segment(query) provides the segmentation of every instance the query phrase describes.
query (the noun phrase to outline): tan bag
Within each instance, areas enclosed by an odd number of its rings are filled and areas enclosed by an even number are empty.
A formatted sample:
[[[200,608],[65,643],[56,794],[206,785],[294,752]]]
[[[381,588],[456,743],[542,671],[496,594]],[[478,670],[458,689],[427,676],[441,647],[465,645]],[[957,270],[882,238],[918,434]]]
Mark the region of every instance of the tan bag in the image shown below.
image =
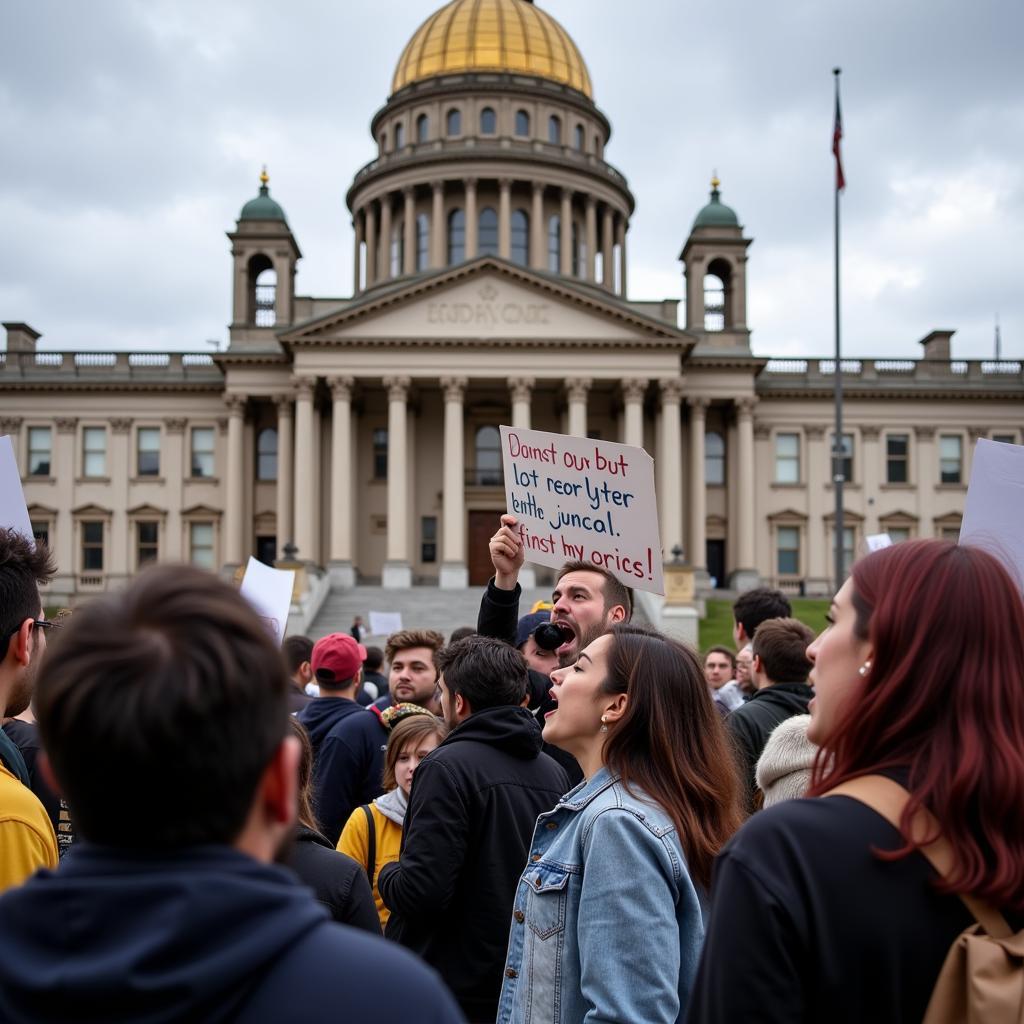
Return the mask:
[[[983,902],[961,894],[961,899],[975,919],[975,923],[962,932],[951,947],[936,981],[922,1024],[1024,1024],[1024,931],[1013,933],[1002,914]],[[876,811],[897,828],[909,794],[899,783],[880,775],[869,775],[843,783],[825,795],[844,795],[855,799]],[[943,878],[948,874],[953,862],[952,848],[944,838],[919,848]],[[923,836],[934,830],[934,819],[923,809],[912,822],[913,834]]]

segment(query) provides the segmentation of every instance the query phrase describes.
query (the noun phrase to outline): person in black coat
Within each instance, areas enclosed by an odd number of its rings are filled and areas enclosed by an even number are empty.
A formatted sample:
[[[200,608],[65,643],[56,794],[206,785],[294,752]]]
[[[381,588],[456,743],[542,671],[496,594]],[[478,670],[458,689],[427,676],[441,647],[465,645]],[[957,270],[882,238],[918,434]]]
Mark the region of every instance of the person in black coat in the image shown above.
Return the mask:
[[[521,704],[527,692],[526,664],[521,654],[506,643],[476,635],[449,646],[438,655],[440,699],[451,733],[417,768],[404,827],[400,859],[381,868],[377,889],[392,913],[385,934],[413,950],[441,974],[470,1021],[494,1021],[501,987],[510,919],[519,876],[528,859],[537,815],[551,809],[569,786],[565,771],[542,751],[541,727]]]

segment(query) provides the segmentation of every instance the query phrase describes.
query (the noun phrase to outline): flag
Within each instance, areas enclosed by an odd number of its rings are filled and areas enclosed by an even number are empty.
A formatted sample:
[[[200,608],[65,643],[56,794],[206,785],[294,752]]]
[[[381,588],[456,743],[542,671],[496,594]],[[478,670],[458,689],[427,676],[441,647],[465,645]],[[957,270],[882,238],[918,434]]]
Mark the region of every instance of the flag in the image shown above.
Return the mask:
[[[845,184],[841,155],[840,143],[843,136],[840,104],[837,86],[832,149],[836,162],[836,188],[838,192],[844,190]]]

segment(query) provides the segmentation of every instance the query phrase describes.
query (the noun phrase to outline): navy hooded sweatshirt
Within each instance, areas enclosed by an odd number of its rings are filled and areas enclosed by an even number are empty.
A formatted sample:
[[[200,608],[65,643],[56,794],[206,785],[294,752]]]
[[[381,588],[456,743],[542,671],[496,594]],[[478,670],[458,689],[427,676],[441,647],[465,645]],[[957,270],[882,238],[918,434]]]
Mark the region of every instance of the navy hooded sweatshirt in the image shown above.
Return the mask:
[[[436,975],[406,951],[360,931],[330,922],[325,909],[283,868],[265,865],[226,846],[202,846],[171,852],[127,852],[76,843],[57,872],[44,871],[0,897],[0,1020],[11,1024],[115,1021],[136,1024],[183,1022],[258,1024],[295,1020],[308,1024],[330,1021],[441,1024],[462,1021],[460,1012]],[[384,993],[367,978],[370,964],[374,975],[402,979]]]

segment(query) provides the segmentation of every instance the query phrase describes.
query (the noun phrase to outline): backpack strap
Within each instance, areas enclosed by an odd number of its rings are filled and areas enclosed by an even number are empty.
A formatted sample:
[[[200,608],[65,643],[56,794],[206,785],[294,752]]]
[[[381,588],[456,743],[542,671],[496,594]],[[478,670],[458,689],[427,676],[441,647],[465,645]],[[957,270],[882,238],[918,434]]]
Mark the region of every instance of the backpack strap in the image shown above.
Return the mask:
[[[902,831],[900,824],[902,815],[910,796],[906,789],[890,778],[878,774],[863,776],[844,782],[822,796],[847,796],[867,806],[883,817],[898,831]],[[929,811],[922,806],[911,821],[911,834],[923,854],[940,877],[947,878],[951,872],[955,859],[951,844],[941,835],[937,821]],[[1015,934],[1002,914],[988,904],[962,892],[959,897],[975,919],[991,938],[1006,938]],[[923,837],[930,834],[938,837],[924,844]]]
[[[362,805],[361,809],[366,817],[368,828],[368,851],[366,869],[371,889],[372,890],[374,884],[376,860],[376,825],[369,805]]]

